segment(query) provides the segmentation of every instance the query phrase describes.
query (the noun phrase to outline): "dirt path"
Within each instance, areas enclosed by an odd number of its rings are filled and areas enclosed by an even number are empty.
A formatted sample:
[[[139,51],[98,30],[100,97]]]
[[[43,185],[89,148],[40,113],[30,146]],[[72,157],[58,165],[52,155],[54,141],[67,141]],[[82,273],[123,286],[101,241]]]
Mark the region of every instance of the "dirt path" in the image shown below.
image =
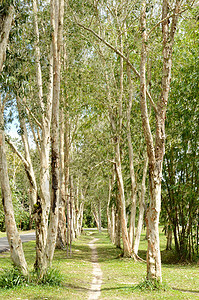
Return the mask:
[[[99,299],[101,292],[102,276],[102,272],[100,266],[98,262],[97,263],[98,259],[97,251],[95,243],[98,239],[94,238],[89,244],[90,249],[91,247],[92,252],[91,261],[92,259],[93,269],[93,280],[91,285],[88,299],[90,300],[94,300]]]

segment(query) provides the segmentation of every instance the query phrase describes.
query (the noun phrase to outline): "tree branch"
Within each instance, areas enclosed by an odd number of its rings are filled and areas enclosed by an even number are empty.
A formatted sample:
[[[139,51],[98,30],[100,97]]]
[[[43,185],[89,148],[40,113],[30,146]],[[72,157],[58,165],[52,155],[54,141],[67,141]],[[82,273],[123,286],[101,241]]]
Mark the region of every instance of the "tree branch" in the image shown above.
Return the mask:
[[[6,135],[5,136],[5,140],[14,152],[19,157],[23,163],[26,169],[29,167],[29,163],[27,161],[17,149],[16,147]]]
[[[41,128],[39,129],[42,129],[42,125],[41,124],[34,115],[26,104],[24,100],[23,102],[24,104],[28,114],[31,115],[31,116],[39,127]]]
[[[128,58],[121,52],[119,50],[109,43],[95,32],[95,31],[87,27],[80,23],[76,21],[77,25],[82,28],[90,32],[97,38],[111,49],[117,54],[124,59],[124,60],[129,66],[134,73],[138,79],[140,79],[140,75],[136,68],[132,65]],[[155,112],[157,113],[157,107],[152,98],[148,90],[147,89],[146,93]]]

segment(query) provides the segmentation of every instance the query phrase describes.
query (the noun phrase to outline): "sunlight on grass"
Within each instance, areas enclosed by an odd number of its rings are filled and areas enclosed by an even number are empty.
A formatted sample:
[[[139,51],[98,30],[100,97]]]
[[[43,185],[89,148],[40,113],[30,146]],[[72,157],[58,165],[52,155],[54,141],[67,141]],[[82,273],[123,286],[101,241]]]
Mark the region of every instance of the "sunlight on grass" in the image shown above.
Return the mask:
[[[103,280],[100,299],[181,299],[199,299],[199,267],[196,265],[186,265],[170,263],[169,256],[165,251],[166,239],[163,232],[160,231],[160,241],[162,253],[164,260],[162,267],[163,279],[163,283],[166,287],[166,289],[151,291],[144,288],[140,289],[135,287],[144,281],[146,276],[146,263],[135,262],[131,259],[122,258],[120,255],[122,251],[111,244],[105,230],[100,234],[96,231],[85,231],[81,237],[74,241],[72,248],[72,258],[67,258],[66,251],[60,250],[56,250],[53,264],[53,268],[59,270],[63,278],[61,287],[41,286],[26,286],[22,288],[17,288],[9,290],[0,289],[0,299],[57,299],[87,299],[92,279],[91,249],[89,248],[88,244],[94,237],[98,239],[96,243],[98,255],[98,261],[101,267],[103,274]],[[32,271],[35,257],[35,240],[24,244],[25,255],[30,269]],[[7,253],[0,253],[0,261],[2,269],[11,267],[10,255],[8,251]],[[145,233],[143,230],[141,241],[139,255],[145,259],[146,255],[147,242],[145,238]]]

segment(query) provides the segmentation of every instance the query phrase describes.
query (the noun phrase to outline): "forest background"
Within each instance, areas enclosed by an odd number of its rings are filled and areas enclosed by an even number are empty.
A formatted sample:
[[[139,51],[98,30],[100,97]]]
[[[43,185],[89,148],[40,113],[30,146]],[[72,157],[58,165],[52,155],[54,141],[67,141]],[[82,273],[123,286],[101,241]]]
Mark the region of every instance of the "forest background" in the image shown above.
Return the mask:
[[[197,260],[199,240],[198,155],[198,123],[199,110],[198,99],[199,65],[198,61],[199,9],[195,1],[52,1],[34,1],[1,1],[1,17],[0,28],[3,33],[7,20],[11,19],[8,35],[1,34],[1,49],[4,49],[1,68],[1,193],[4,200],[1,206],[0,215],[1,230],[7,230],[8,240],[14,244],[12,258],[25,274],[29,272],[22,251],[18,253],[17,227],[23,229],[36,228],[36,259],[35,266],[41,278],[53,259],[55,241],[58,248],[63,248],[79,235],[82,227],[107,227],[111,238],[117,247],[121,247],[120,233],[122,238],[124,255],[139,260],[138,252],[140,229],[144,223],[148,233],[147,275],[149,279],[161,281],[161,266],[158,233],[159,216],[161,207],[160,223],[164,225],[167,236],[167,248],[171,248],[171,237],[174,236],[175,249],[180,260]],[[21,138],[13,139],[9,136],[9,128],[14,121]],[[11,218],[14,225],[10,229]],[[3,48],[6,39],[7,48]],[[15,209],[12,214],[12,202]],[[66,236],[66,223],[68,227]]]

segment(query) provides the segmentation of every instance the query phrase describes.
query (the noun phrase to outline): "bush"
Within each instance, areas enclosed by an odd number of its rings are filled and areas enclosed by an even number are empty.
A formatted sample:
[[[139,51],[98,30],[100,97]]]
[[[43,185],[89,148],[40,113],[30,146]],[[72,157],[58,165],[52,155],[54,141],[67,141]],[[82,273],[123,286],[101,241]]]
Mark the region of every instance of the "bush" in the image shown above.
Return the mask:
[[[0,274],[0,288],[11,289],[15,287],[22,286],[26,285],[26,286],[30,285],[32,286],[37,285],[60,286],[62,281],[62,276],[58,270],[54,269],[48,269],[47,274],[41,279],[43,280],[38,280],[38,275],[39,274],[34,271],[30,273],[30,276],[25,276],[18,270],[19,269],[15,267],[11,269],[4,269]]]
[[[0,287],[3,288],[10,289],[8,288],[13,288],[17,286],[21,286],[25,285],[28,281],[28,278],[21,274],[19,270],[15,267],[16,268],[9,269],[5,269],[1,275],[0,273]]]
[[[61,286],[62,279],[62,275],[60,274],[59,270],[53,269],[48,269],[48,270],[45,276],[37,283],[39,284],[53,286]]]
[[[157,290],[155,291],[160,290],[160,291],[163,290],[165,291],[169,288],[163,283],[158,282],[160,281],[154,280],[153,281],[151,280],[146,279],[143,281],[134,288],[137,289],[144,291],[142,290],[144,290],[152,291]]]

